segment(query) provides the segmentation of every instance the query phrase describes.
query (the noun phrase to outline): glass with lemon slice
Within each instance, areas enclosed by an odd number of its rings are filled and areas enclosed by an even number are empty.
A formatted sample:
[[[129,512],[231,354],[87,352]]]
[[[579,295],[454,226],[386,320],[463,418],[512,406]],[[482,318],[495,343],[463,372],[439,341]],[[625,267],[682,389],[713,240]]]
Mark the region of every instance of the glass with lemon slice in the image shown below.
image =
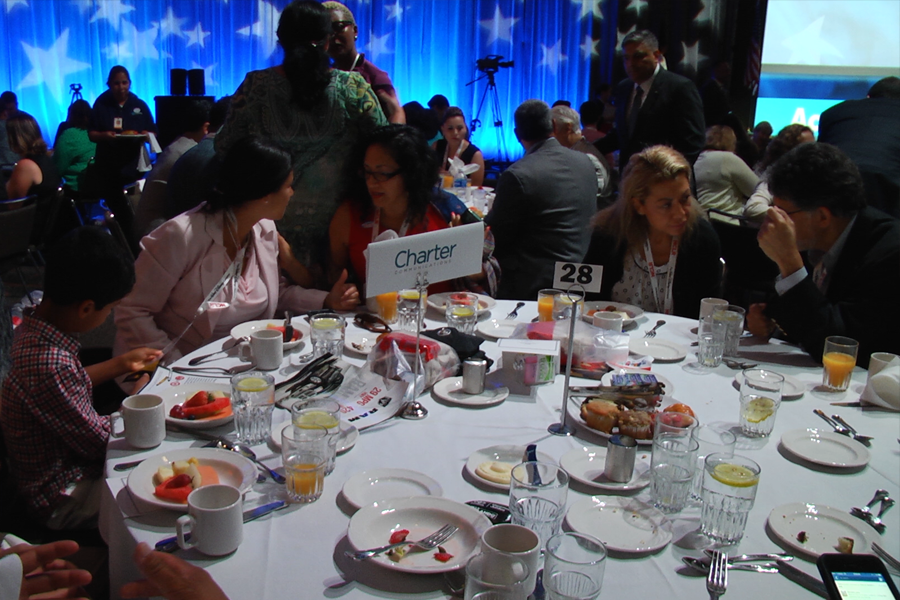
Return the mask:
[[[313,315],[310,319],[310,334],[313,356],[317,358],[327,353],[339,357],[343,354],[345,331],[345,323],[343,317],[335,313],[321,313]]]
[[[296,402],[291,408],[293,428],[298,429],[314,429],[323,426],[327,432],[327,446],[325,474],[328,475],[334,470],[337,444],[340,436],[341,405],[335,400],[322,398],[316,400]]]
[[[702,491],[701,532],[710,539],[721,544],[735,544],[743,537],[748,515],[754,504],[760,473],[760,466],[752,460],[738,455],[729,455],[725,453],[716,453],[706,456]]]
[[[271,427],[271,418],[274,407],[274,379],[271,375],[256,371],[250,371],[233,376],[231,380],[232,392],[231,400],[234,417],[235,428],[238,442],[253,445],[263,443],[268,439]]]
[[[745,369],[742,373],[740,396],[740,425],[743,434],[748,437],[768,437],[773,430],[776,414],[781,402],[784,379],[782,375],[766,369]]]
[[[471,293],[460,292],[450,294],[447,300],[445,308],[445,315],[448,326],[455,328],[462,333],[473,334],[477,318],[478,296]]]
[[[398,292],[398,329],[414,333],[422,328],[426,307],[427,295],[427,291],[421,294],[418,289],[403,289]]]

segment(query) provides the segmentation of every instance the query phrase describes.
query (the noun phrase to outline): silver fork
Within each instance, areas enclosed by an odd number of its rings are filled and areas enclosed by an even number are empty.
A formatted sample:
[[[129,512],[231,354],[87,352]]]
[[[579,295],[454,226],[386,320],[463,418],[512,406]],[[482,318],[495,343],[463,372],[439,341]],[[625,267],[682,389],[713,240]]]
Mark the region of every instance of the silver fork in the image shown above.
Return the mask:
[[[847,429],[855,440],[863,444],[868,446],[874,437],[859,434],[853,427],[837,414],[834,414],[830,417],[835,421],[839,423]]]
[[[658,320],[656,324],[652,329],[647,331],[644,336],[646,338],[652,338],[656,336],[656,333],[659,328],[666,324],[666,321],[662,320]]]
[[[506,317],[507,320],[514,319],[518,316],[518,310],[523,307],[525,306],[525,302],[518,302],[515,307]]]
[[[850,436],[850,431],[829,417],[820,409],[816,408],[813,412],[831,426],[836,433],[843,435]]]
[[[882,501],[880,509],[877,515],[870,515],[868,521],[878,532],[883,534],[886,529],[886,526],[881,518],[883,514],[887,512],[895,503],[895,501],[889,497],[885,497]]]
[[[448,524],[424,538],[416,542],[405,541],[393,544],[389,544],[381,547],[354,552],[346,551],[345,555],[354,560],[361,561],[394,548],[406,545],[410,545],[425,550],[430,550],[445,542],[458,531],[458,527]]]
[[[872,549],[878,557],[882,559],[888,566],[900,574],[900,561],[891,555],[878,544],[873,542],[871,545]]]
[[[727,584],[728,556],[726,552],[719,551],[715,551],[712,558],[710,570],[706,582],[707,589],[709,594],[710,600],[718,600],[722,594],[726,593]]]

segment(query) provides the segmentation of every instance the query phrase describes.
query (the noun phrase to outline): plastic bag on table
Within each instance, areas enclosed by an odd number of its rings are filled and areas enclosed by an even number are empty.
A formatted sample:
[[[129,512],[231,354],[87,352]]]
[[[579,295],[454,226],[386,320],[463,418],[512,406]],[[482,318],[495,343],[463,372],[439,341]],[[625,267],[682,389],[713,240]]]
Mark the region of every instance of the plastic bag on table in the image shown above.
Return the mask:
[[[628,356],[628,342],[630,337],[626,334],[600,329],[579,319],[575,324],[573,352],[572,375],[593,379],[601,379],[603,375],[611,370],[610,364],[624,363]],[[568,359],[568,348],[570,325],[569,320],[519,324],[510,337],[518,339],[560,340],[561,354],[560,366],[566,366]]]
[[[380,337],[367,359],[368,367],[375,373],[391,379],[412,382],[414,375],[414,362],[416,355],[416,335],[400,332],[392,332]],[[426,390],[442,379],[456,375],[461,364],[456,352],[448,345],[426,337],[420,337],[418,358],[420,362],[420,380],[417,386],[419,392]]]

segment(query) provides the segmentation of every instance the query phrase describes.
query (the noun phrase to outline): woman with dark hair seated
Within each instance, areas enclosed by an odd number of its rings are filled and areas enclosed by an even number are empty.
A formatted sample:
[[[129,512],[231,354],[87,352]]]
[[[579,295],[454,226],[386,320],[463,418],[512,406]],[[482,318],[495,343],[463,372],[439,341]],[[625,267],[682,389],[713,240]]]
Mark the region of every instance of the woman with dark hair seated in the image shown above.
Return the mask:
[[[96,154],[96,143],[90,140],[88,132],[91,110],[91,106],[86,100],[78,99],[69,106],[67,119],[65,123],[61,124],[54,146],[53,160],[60,174],[64,180],[66,188],[75,192],[79,190],[80,181],[91,159]]]
[[[168,357],[173,360],[213,340],[228,335],[233,326],[250,320],[280,317],[286,308],[299,313],[324,307],[347,311],[359,303],[355,286],[345,284],[346,274],[327,292],[287,285],[280,273],[279,237],[273,222],[282,216],[293,193],[290,155],[268,142],[252,136],[235,142],[225,157],[217,186],[207,202],[165,223],[141,240],[142,251],[135,264],[137,280],[133,290],[116,309],[116,354],[141,346],[163,348],[186,328],[202,304],[209,300],[211,307],[196,320]],[[222,291],[210,298],[211,292],[223,282]]]
[[[37,122],[30,114],[20,111],[6,119],[6,125],[10,148],[22,157],[14,167],[6,184],[7,198],[12,199],[20,198],[35,194],[44,196],[51,195],[58,189],[60,178],[51,158]]]
[[[478,147],[468,141],[469,133],[462,110],[457,107],[449,107],[444,114],[440,130],[443,137],[435,142],[432,146],[441,161],[441,173],[449,173],[450,159],[457,156],[464,164],[475,164],[479,165],[479,170],[469,175],[469,181],[472,186],[481,186],[484,180],[485,172],[484,156]]]
[[[784,127],[768,143],[764,156],[755,166],[754,170],[761,180],[744,206],[743,216],[754,221],[762,222],[773,203],[773,197],[769,190],[767,180],[769,167],[795,147],[807,143],[814,143],[816,139],[811,129],[805,125],[795,123]]]
[[[378,129],[357,148],[349,164],[357,169],[353,181],[355,188],[350,198],[339,207],[331,222],[330,231],[331,265],[333,275],[348,267],[356,281],[364,285],[366,276],[366,260],[364,252],[371,242],[443,229],[460,223],[460,218],[467,208],[454,196],[434,190],[438,176],[438,163],[434,153],[418,130],[405,125],[390,125]],[[458,289],[465,289],[495,295],[500,267],[492,257],[493,239],[489,232],[486,236],[482,272],[462,280],[438,283],[428,287],[431,294]]]
[[[666,146],[653,146],[631,157],[625,170],[617,202],[598,213],[595,219],[596,228],[584,263],[604,266],[602,290],[594,299],[628,303],[650,311],[694,318],[698,317],[701,298],[718,295],[722,272],[719,240],[711,225],[702,217],[701,210],[691,194],[690,183],[691,167],[678,151]]]

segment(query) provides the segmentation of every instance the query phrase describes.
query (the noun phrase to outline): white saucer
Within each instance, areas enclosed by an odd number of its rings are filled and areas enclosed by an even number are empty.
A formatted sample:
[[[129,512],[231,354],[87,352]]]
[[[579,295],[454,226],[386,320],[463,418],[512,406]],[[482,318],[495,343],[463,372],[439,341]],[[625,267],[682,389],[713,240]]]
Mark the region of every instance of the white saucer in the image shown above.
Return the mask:
[[[782,395],[782,399],[793,399],[800,398],[806,392],[806,385],[801,381],[791,376],[773,371],[783,376],[784,380]],[[738,371],[734,378],[734,385],[739,391],[743,381],[743,371]]]
[[[854,540],[853,554],[871,554],[871,541],[879,538],[874,529],[861,520],[849,514],[825,505],[808,503],[791,503],[774,508],[769,514],[767,522],[773,534],[791,550],[810,556],[816,557],[825,553],[837,553],[838,537],[848,537]],[[800,532],[805,532],[807,540],[802,543],[796,538]]]
[[[280,326],[284,325],[284,319],[272,319],[270,320],[260,320],[247,322],[234,326],[230,331],[230,335],[235,339],[239,339],[243,337],[248,337],[255,331],[265,329],[270,325],[276,326]],[[296,317],[290,321],[295,330],[301,335],[292,341],[283,344],[283,350],[288,351],[293,349],[300,345],[305,338],[308,338],[310,332],[308,323],[300,317]]]
[[[427,305],[437,310],[443,315],[447,302],[451,294],[456,292],[445,292],[436,294],[429,294],[426,298]],[[475,294],[478,298],[478,307],[476,312],[479,317],[486,312],[488,312],[496,306],[496,300],[489,296],[481,294]]]
[[[614,307],[616,312],[626,313],[623,316],[623,326],[629,326],[644,315],[644,310],[639,307],[633,305],[622,303],[607,301],[590,301],[585,302],[583,320],[592,324],[594,314],[590,311],[600,311],[610,306]]]
[[[846,436],[830,431],[808,428],[789,431],[782,435],[781,444],[791,453],[807,461],[824,466],[840,468],[856,468],[865,466],[870,461],[870,454],[867,448],[861,443]]]
[[[632,338],[629,343],[629,349],[633,354],[650,356],[659,362],[678,362],[686,357],[688,350],[683,346],[669,341],[652,338]]]
[[[338,440],[336,449],[338,454],[344,453],[354,447],[359,437],[359,431],[355,425],[341,420],[340,426],[341,432]],[[284,429],[292,424],[290,419],[280,424],[272,425],[270,437],[270,442],[275,450],[281,452],[281,434]]]
[[[484,321],[478,322],[475,329],[480,333],[488,337],[495,339],[505,339],[511,337],[517,326],[522,323],[514,320],[499,319],[492,319]]]
[[[188,400],[196,393],[200,391],[221,391],[231,397],[231,386],[227,383],[206,382],[174,387],[170,386],[153,388],[152,393],[163,398],[165,405],[167,423],[186,429],[205,429],[217,427],[232,422],[233,413],[230,407],[223,416],[207,417],[193,420],[181,419],[169,416],[169,412],[175,405],[182,404]]]
[[[656,551],[668,545],[673,536],[670,530],[670,524],[663,513],[651,506],[635,499],[613,496],[595,496],[577,501],[570,507],[566,516],[566,522],[572,531],[593,536],[601,540],[609,550],[624,553],[644,553]]]
[[[342,489],[343,495],[350,505],[358,509],[364,506],[369,506],[388,499],[403,498],[414,496],[442,496],[443,492],[442,488],[438,482],[424,474],[412,470],[402,469],[386,468],[366,471],[350,477],[345,483]]]
[[[483,407],[495,405],[504,401],[510,395],[507,387],[490,388],[486,385],[484,391],[480,394],[469,394],[462,391],[462,377],[450,377],[437,382],[433,388],[433,393],[440,399],[450,403],[464,406]]]
[[[607,449],[599,446],[583,446],[572,450],[561,457],[560,464],[565,471],[575,480],[592,488],[611,491],[630,491],[642,489],[648,486],[650,481],[649,451],[638,450],[633,473],[631,480],[625,483],[614,482],[606,478],[604,471]]]
[[[501,484],[483,478],[477,474],[477,467],[485,462],[504,462],[515,466],[525,461],[524,456],[527,447],[523,445],[498,445],[481,449],[474,452],[469,456],[465,467],[470,476],[483,485],[502,491],[508,491],[510,484]],[[537,455],[539,461],[554,464],[558,463],[555,459],[538,450]]]
[[[359,329],[348,328],[345,333],[344,347],[347,352],[358,355],[368,356],[370,352],[374,349],[379,334]]]
[[[653,375],[657,380],[665,386],[664,391],[666,395],[671,396],[673,395],[675,386],[669,379],[657,373],[641,369],[618,368],[608,373],[604,374],[601,380],[601,385],[612,385],[612,376],[616,374],[623,374],[632,373]]]

